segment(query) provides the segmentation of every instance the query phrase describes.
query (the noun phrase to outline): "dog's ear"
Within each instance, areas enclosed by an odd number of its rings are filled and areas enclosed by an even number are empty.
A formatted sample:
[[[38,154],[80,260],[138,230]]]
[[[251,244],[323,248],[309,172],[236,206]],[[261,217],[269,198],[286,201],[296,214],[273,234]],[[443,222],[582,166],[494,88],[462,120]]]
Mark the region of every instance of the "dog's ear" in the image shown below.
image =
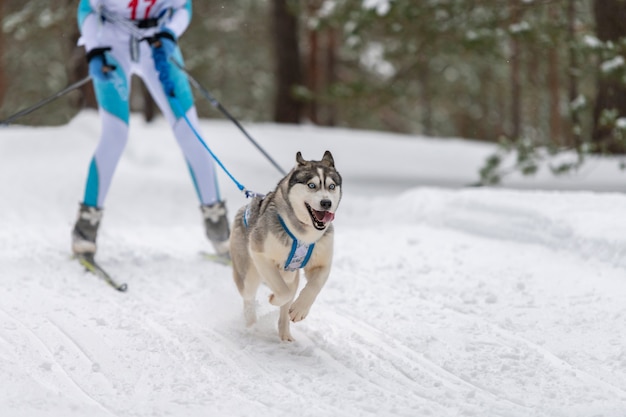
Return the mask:
[[[305,164],[306,161],[304,160],[300,151],[298,151],[296,155],[296,161],[298,165],[301,165]]]
[[[330,151],[326,150],[323,157],[322,162],[326,163],[329,166],[333,168],[334,168],[334,159]]]

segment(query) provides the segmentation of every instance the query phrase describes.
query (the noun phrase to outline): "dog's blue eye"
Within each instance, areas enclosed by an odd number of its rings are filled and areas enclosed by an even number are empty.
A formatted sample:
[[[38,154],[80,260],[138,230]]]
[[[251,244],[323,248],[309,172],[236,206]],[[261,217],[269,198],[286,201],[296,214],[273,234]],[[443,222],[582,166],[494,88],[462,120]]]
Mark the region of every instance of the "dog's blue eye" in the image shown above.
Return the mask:
[[[335,184],[330,184],[329,187],[330,190],[334,190],[335,188]]]
[[[310,189],[315,189],[316,187],[317,186],[313,183],[309,183],[308,186]]]

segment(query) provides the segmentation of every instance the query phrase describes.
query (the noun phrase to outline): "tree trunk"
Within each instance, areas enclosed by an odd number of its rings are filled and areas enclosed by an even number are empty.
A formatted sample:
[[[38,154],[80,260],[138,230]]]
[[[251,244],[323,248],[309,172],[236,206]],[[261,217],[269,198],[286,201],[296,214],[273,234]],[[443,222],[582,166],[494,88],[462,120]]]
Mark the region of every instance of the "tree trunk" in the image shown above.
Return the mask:
[[[68,63],[68,77],[69,83],[73,83],[82,79],[88,75],[88,65],[85,58],[85,51],[83,47],[76,46],[80,34],[77,28],[71,37],[70,35],[71,48],[70,59]],[[92,83],[90,82],[80,87],[79,91],[80,93],[76,99],[72,101],[74,107],[78,109],[87,108],[97,109],[98,107]]]
[[[563,145],[561,116],[560,111],[560,80],[559,76],[558,39],[554,38],[551,46],[548,51],[548,76],[550,116],[550,139],[553,144]],[[552,21],[557,21],[560,11],[554,4],[550,4],[548,12]]]
[[[430,72],[428,60],[420,57],[420,64],[417,71],[417,79],[419,83],[421,93],[420,96],[421,118],[422,130],[422,134],[428,136],[433,135],[433,123],[432,116],[433,112],[432,103],[432,95],[430,79]]]
[[[5,72],[4,55],[5,57],[4,38],[3,31],[0,25],[0,108],[2,107],[6,93],[7,85]],[[2,21],[5,15],[6,7],[4,1],[0,6],[0,22]]]
[[[69,37],[69,61],[67,67],[68,84],[76,82],[82,79],[88,75],[88,66],[85,57],[85,52],[84,47],[78,47],[77,43],[80,36],[80,32],[76,22],[76,11],[77,3],[73,0],[65,0],[66,5],[72,13],[67,19],[68,25],[71,23],[74,28]],[[77,109],[88,108],[96,109],[98,107],[92,83],[90,82],[80,87],[78,97],[72,99],[72,106]]]
[[[541,76],[541,72],[546,68],[542,64],[546,59],[546,55],[542,48],[532,45],[527,45],[528,57],[525,62],[526,72],[526,81],[528,88],[525,98],[528,104],[525,120],[530,126],[541,127],[545,117],[545,107],[543,103],[545,100],[544,89],[538,87],[544,82]]]
[[[338,30],[333,27],[327,30],[326,60],[325,83],[326,88],[332,87],[337,81],[337,76],[338,34]],[[333,104],[326,104],[325,109],[326,113],[323,122],[324,125],[329,126],[335,126],[337,122],[337,116],[336,112],[337,110]]]
[[[562,145],[562,130],[560,110],[560,82],[558,68],[558,52],[556,47],[551,47],[548,52],[548,75],[549,97],[549,113],[550,139],[553,144]]]
[[[320,67],[319,58],[319,32],[316,28],[308,30],[308,50],[307,81],[307,87],[311,94],[311,96],[308,102],[308,116],[311,122],[315,124],[319,124],[317,98],[319,93]],[[316,11],[311,9],[310,7],[309,12],[313,12]]]
[[[567,14],[568,18],[568,42],[570,46],[569,50],[568,93],[570,107],[578,97],[579,93],[578,86],[578,80],[577,73],[579,72],[575,46],[574,47],[575,35],[576,7],[575,2],[577,0],[569,0]],[[577,110],[570,110],[571,138],[566,145],[571,145],[578,149],[581,144],[580,119]]]
[[[275,52],[276,78],[274,112],[274,121],[281,123],[300,123],[303,104],[294,94],[294,89],[302,84],[303,79],[300,61],[300,55],[298,43],[298,26],[297,17],[294,12],[289,6],[288,0],[272,0],[273,30],[273,40]]]
[[[319,92],[320,69],[319,56],[319,40],[320,34],[317,28],[308,29],[307,27],[309,49],[306,76],[307,82],[307,86],[311,94],[308,104],[308,116],[311,121],[316,124],[319,124],[318,110],[317,105],[317,99]],[[319,6],[317,0],[307,0],[307,11],[308,15],[311,19],[315,19]]]
[[[511,40],[510,74],[511,92],[511,128],[510,137],[516,140],[520,138],[521,132],[521,92],[520,69],[520,48],[518,40],[514,37]],[[520,7],[517,0],[511,0],[511,17],[513,23],[518,23],[521,17]]]
[[[601,123],[602,113],[606,110],[612,110],[617,111],[618,117],[626,117],[626,88],[619,78],[608,74],[604,74],[600,71],[598,75],[598,82],[597,95],[594,110],[594,124],[592,138],[600,152],[617,153],[624,153],[626,149],[623,143],[618,142],[612,135],[613,126],[606,126]],[[593,7],[596,26],[596,34],[599,40],[605,42],[610,40],[619,45],[619,40],[626,36],[626,2],[619,0],[594,0]]]

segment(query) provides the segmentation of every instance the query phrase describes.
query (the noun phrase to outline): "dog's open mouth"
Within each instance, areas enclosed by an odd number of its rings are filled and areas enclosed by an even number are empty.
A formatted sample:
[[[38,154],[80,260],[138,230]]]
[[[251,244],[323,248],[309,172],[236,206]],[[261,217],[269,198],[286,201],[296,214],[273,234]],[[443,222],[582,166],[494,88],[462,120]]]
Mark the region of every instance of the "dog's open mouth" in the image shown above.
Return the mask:
[[[327,224],[331,222],[334,218],[334,213],[327,211],[320,211],[313,209],[310,205],[305,203],[307,209],[311,217],[314,227],[319,230],[323,230],[326,228]]]

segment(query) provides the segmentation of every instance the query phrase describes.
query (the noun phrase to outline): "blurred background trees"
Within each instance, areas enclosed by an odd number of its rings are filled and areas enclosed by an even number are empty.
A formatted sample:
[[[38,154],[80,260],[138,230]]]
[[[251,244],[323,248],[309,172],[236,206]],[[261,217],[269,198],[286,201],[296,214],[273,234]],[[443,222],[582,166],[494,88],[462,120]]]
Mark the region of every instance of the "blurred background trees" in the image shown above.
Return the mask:
[[[250,0],[210,1],[195,1],[192,23],[181,44],[188,68],[195,77],[238,118],[245,121],[271,121],[369,129],[444,137],[457,137],[502,143],[506,151],[516,151],[520,168],[532,173],[539,147],[549,154],[565,148],[585,152],[624,152],[626,140],[626,2],[619,0]],[[78,35],[75,14],[77,1],[3,0],[0,39],[0,118],[4,118],[86,75],[83,50],[75,46]],[[94,105],[88,88],[80,94],[72,93],[52,106],[19,120],[28,124],[64,124],[84,106]],[[137,83],[132,100],[133,109],[151,117],[155,107]],[[200,117],[221,117],[200,96],[197,101]],[[492,171],[501,163],[500,156],[490,162]]]

